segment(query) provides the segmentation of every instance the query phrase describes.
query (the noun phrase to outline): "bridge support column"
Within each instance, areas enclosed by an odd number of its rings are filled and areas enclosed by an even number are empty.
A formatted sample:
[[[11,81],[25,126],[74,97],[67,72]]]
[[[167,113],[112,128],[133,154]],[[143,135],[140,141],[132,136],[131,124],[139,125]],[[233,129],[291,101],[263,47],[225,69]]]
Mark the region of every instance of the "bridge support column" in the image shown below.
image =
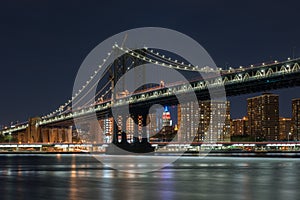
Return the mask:
[[[27,141],[26,142],[30,143],[34,143],[41,142],[41,131],[39,127],[37,126],[37,122],[41,120],[39,117],[35,117],[37,118],[31,118],[29,119],[29,123],[28,123],[29,125],[27,129],[27,132],[26,137]]]
[[[132,116],[132,117],[134,121],[134,128],[133,143],[147,143],[149,139],[148,140],[146,125],[147,127],[147,113],[145,112],[141,113],[134,113]],[[141,141],[140,139],[141,137]]]
[[[72,143],[72,126],[68,126],[70,127],[66,128],[66,134],[65,132],[66,137],[65,135],[65,141],[68,143]]]

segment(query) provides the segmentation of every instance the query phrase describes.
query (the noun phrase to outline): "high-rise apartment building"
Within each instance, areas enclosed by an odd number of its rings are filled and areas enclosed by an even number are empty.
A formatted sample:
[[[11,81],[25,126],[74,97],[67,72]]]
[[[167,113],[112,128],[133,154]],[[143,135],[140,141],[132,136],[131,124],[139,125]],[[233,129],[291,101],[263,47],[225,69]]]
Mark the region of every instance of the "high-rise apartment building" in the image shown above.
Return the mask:
[[[266,140],[268,141],[279,140],[279,96],[275,94],[267,93],[262,94],[262,95],[250,98],[247,99],[248,127],[249,135],[255,138],[255,141],[259,141]]]
[[[295,140],[299,141],[300,139],[300,98],[296,99],[293,99],[292,102],[292,127],[291,129],[294,140]]]
[[[248,117],[244,117],[241,119],[233,119],[231,123],[231,135],[234,136],[244,136],[248,134],[247,128],[248,124]]]
[[[291,133],[291,118],[287,118],[281,117],[279,119],[279,140],[293,140],[293,137]]]
[[[185,130],[183,131],[179,131],[178,134],[179,141],[195,141],[200,142],[205,141],[209,142],[224,141],[230,141],[230,103],[227,101],[199,101],[197,106],[195,102],[192,102],[181,105],[178,106],[178,122],[179,130]]]

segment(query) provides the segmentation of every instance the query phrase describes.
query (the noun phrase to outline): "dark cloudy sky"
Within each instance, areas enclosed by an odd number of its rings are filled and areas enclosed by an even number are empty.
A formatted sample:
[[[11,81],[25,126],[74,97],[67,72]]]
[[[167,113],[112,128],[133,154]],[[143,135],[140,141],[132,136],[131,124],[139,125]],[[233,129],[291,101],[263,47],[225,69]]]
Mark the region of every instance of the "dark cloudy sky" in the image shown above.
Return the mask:
[[[31,116],[46,114],[56,108],[71,97],[73,83],[78,69],[85,56],[98,44],[110,36],[125,30],[140,27],[149,26],[164,27],[177,30],[188,35],[198,41],[210,54],[217,64],[221,67],[228,65],[232,66],[247,65],[275,59],[282,60],[292,56],[292,48],[295,56],[300,56],[299,1],[278,1],[274,0],[258,1],[219,1],[213,0],[201,1],[195,0],[175,1],[82,1],[74,0],[70,1],[40,0],[0,0],[0,61],[1,69],[0,88],[1,92],[0,117],[0,124],[6,124],[11,121],[24,120]],[[280,94],[281,115],[290,116],[291,98],[300,97],[299,88],[275,91]],[[234,118],[244,115],[246,110],[246,96],[232,98],[232,114]]]

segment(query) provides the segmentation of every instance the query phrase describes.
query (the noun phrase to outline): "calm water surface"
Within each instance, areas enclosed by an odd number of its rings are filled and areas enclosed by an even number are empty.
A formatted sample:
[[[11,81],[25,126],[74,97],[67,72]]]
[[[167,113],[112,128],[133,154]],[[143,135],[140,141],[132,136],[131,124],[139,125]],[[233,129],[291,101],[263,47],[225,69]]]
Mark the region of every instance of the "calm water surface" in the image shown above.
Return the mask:
[[[154,200],[163,199],[167,200],[172,199],[204,199],[221,200],[234,199],[241,200],[264,199],[262,200],[274,199],[295,200],[300,199],[300,159],[268,158],[211,158],[200,159],[196,157],[182,157],[171,165],[161,170],[148,173],[139,174],[125,173],[105,167],[90,155],[2,155],[0,157],[0,199],[29,199],[33,200],[48,199],[66,200],[69,199],[120,199],[125,200],[152,199]]]

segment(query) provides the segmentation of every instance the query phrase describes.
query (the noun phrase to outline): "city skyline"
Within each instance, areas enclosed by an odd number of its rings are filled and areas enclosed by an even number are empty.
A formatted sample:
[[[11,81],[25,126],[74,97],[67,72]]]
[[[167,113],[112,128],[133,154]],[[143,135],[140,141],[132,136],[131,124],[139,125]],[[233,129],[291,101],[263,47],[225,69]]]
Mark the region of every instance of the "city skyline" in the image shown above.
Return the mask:
[[[63,102],[71,97],[73,84],[76,73],[84,57],[99,43],[108,37],[121,31],[138,27],[153,26],[170,28],[189,35],[201,44],[205,48],[215,61],[217,65],[223,68],[230,67],[248,66],[252,64],[267,62],[271,60],[285,60],[289,57],[300,57],[300,51],[299,29],[293,25],[297,24],[299,2],[282,3],[273,1],[253,2],[231,2],[225,1],[191,2],[181,3],[176,1],[171,4],[167,2],[161,2],[159,7],[151,4],[144,8],[139,8],[139,3],[129,5],[121,1],[117,7],[114,2],[94,2],[84,3],[76,0],[71,2],[36,1],[26,2],[17,0],[15,1],[4,1],[0,8],[2,26],[1,37],[1,57],[2,64],[1,73],[6,75],[0,80],[1,90],[5,97],[1,100],[0,111],[0,124],[8,124],[12,121],[27,121],[29,117],[40,116],[55,109]],[[232,110],[238,110],[241,103],[236,97],[228,99],[234,101]],[[288,92],[280,91],[284,97],[294,95],[298,89],[287,89]],[[288,10],[290,14],[268,15],[265,12],[283,13],[283,10]],[[122,16],[127,7],[136,11],[126,13],[126,19]],[[162,16],[154,13],[166,13]],[[289,117],[288,111],[283,116]],[[175,12],[164,12],[171,9]],[[182,12],[185,8],[189,12]],[[111,27],[103,31],[106,26]]]
[[[0,189],[1,199],[60,200],[73,199],[77,200],[96,199],[126,200],[137,199],[153,200],[168,199],[180,199],[189,200],[200,199],[295,200],[300,198],[300,86],[300,53],[299,0],[253,0],[249,1],[227,0],[194,1],[190,0],[140,1],[136,0],[126,1],[73,0],[69,1],[43,0],[0,0],[0,46],[1,68],[0,89],[1,93],[0,116]]]

